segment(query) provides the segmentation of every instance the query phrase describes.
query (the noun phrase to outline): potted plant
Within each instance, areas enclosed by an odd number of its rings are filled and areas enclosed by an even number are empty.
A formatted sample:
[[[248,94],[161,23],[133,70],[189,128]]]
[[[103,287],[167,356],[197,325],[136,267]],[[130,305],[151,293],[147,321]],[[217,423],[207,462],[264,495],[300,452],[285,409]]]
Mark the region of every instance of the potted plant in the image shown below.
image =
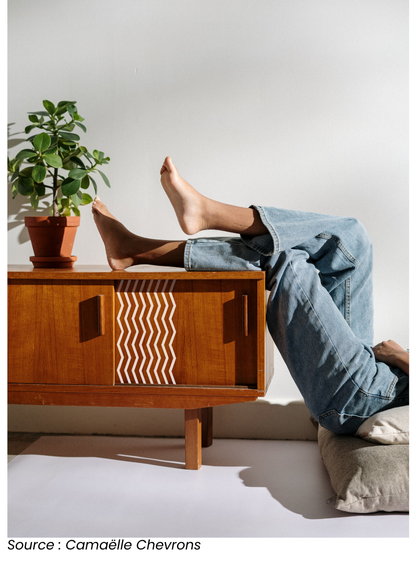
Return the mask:
[[[110,158],[105,156],[103,152],[95,150],[91,154],[80,142],[80,136],[72,131],[77,127],[86,133],[83,117],[79,116],[75,101],[60,101],[56,106],[48,100],[43,100],[44,111],[29,112],[30,124],[24,129],[27,135],[34,129],[43,130],[27,138],[32,146],[22,150],[12,159],[8,159],[8,174],[14,199],[19,194],[30,198],[30,205],[36,210],[41,199],[51,195],[50,216],[25,217],[25,223],[28,229],[35,255],[30,258],[35,267],[72,267],[76,257],[71,255],[77,226],[80,222],[80,207],[92,203],[93,197],[86,191],[92,188],[97,195],[97,184],[92,174],[98,173],[109,188],[109,178],[97,167],[108,164]]]

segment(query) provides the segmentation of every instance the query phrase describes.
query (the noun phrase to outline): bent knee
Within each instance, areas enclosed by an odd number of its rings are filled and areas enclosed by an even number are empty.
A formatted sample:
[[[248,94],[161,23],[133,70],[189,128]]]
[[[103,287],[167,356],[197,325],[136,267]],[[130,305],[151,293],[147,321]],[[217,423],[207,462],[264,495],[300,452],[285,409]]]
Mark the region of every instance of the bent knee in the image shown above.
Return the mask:
[[[359,220],[355,218],[348,218],[348,229],[352,236],[353,235],[355,239],[360,241],[363,245],[368,247],[372,247],[372,243],[369,235],[363,224]]]

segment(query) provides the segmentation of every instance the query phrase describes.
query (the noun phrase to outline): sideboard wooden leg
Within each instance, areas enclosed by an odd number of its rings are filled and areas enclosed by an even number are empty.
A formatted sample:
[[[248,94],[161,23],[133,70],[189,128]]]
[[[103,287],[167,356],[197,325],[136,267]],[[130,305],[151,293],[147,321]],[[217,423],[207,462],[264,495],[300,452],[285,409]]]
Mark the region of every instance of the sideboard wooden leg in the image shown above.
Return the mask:
[[[213,440],[213,407],[208,407],[206,408],[202,408],[202,447],[211,447]]]
[[[197,470],[201,467],[202,457],[201,448],[202,442],[201,419],[202,419],[201,408],[197,409],[185,409],[185,465],[186,469]]]

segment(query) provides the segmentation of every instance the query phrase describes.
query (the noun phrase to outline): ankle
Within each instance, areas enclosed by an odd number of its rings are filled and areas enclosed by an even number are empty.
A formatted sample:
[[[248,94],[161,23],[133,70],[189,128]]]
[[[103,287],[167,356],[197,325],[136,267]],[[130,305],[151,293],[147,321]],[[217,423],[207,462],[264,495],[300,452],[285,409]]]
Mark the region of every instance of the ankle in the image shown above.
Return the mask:
[[[243,234],[253,236],[258,236],[269,232],[263,223],[257,210],[249,208],[234,206],[204,198],[205,200],[205,206],[202,215],[202,222],[205,224],[204,229],[214,229],[239,234]]]

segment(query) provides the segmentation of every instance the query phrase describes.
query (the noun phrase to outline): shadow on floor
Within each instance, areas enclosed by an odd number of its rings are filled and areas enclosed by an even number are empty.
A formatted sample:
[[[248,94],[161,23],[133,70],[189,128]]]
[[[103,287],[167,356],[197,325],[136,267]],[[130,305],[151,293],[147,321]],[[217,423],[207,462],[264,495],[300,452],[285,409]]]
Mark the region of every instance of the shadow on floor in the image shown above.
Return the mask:
[[[238,474],[244,486],[250,488],[265,488],[275,500],[289,510],[308,519],[320,519],[358,516],[339,511],[326,502],[334,495],[324,464],[321,459],[316,438],[316,429],[311,422],[309,413],[303,402],[293,402],[285,406],[262,401],[254,404],[229,405],[214,408],[214,441],[212,446],[203,450],[202,457],[203,467],[242,467]],[[31,454],[70,457],[94,457],[166,468],[172,470],[185,470],[184,438],[170,438],[166,439],[145,437],[89,435],[85,436],[50,435],[36,442],[35,449],[29,445],[42,434],[15,433],[9,441],[9,453],[16,454],[29,447],[24,454]],[[292,435],[292,440],[301,435],[308,435],[308,441],[283,440],[275,435]],[[269,440],[245,439],[239,436],[263,435]],[[237,438],[225,438],[230,435]]]
[[[238,467],[238,476],[245,487],[267,489],[271,496],[285,508],[308,519],[322,519],[357,516],[336,510],[326,502],[334,493],[319,453],[317,442],[299,441],[287,441],[216,439],[211,447],[203,450],[203,465],[201,472],[217,467]],[[173,439],[91,436],[44,436],[27,449],[23,454],[62,457],[92,457],[125,462],[163,467],[169,470],[184,470],[184,439]],[[195,478],[195,471],[191,471],[190,478]]]

